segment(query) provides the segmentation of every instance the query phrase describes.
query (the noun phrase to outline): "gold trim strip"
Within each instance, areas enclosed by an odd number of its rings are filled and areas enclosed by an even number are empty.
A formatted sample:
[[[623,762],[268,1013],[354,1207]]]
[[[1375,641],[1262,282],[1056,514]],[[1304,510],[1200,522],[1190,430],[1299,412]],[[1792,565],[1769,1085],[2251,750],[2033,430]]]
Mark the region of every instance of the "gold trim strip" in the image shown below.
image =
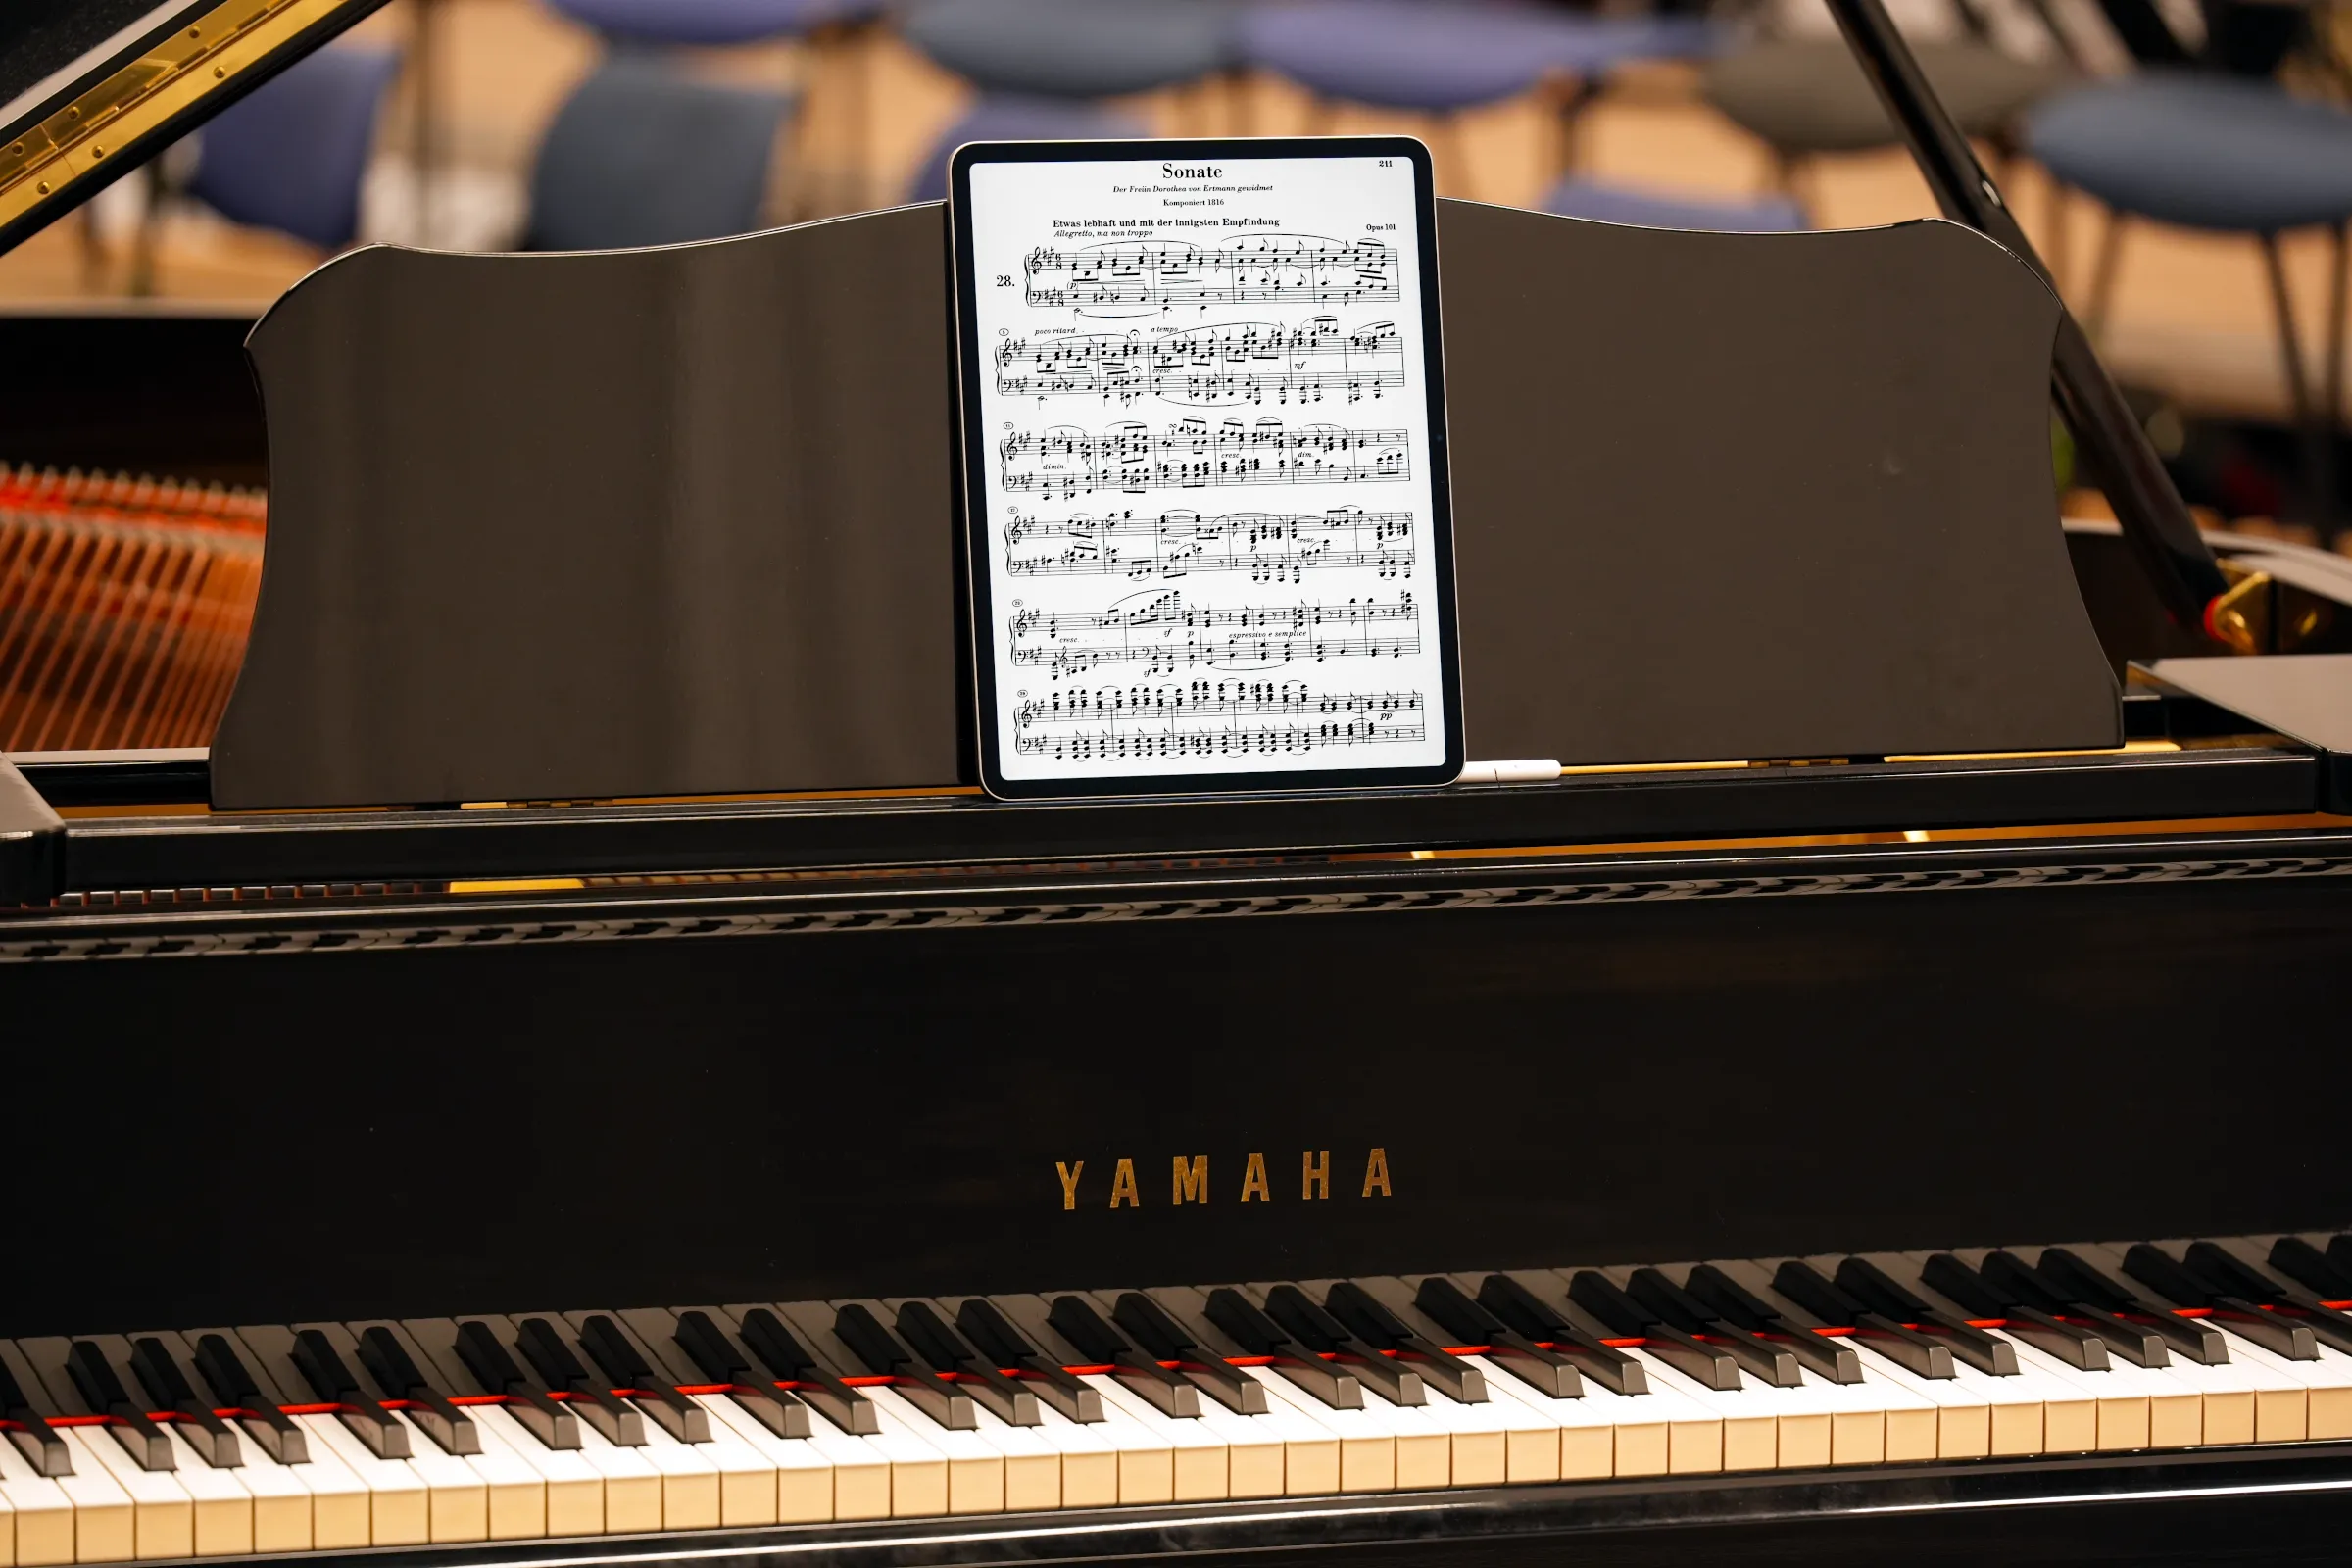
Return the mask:
[[[0,228],[8,225],[106,165],[105,161],[209,95],[232,77],[266,60],[290,39],[339,12],[373,5],[374,0],[226,0],[0,148]]]

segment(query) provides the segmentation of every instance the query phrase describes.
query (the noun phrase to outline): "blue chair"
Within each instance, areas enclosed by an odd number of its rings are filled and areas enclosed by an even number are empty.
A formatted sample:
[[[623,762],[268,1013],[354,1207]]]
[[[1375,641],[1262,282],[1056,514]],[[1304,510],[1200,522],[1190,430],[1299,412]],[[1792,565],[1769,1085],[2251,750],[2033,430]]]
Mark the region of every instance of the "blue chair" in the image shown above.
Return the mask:
[[[944,200],[948,194],[948,167],[956,148],[976,141],[1113,139],[1144,136],[1148,128],[1131,118],[1085,103],[1003,95],[982,98],[939,138],[920,167],[907,192],[908,201]]]
[[[1702,57],[1714,47],[1715,30],[1704,19],[1685,16],[1598,18],[1497,0],[1297,0],[1252,8],[1236,28],[1237,49],[1246,63],[1274,72],[1316,94],[1325,104],[1314,129],[1327,129],[1330,105],[1340,101],[1440,116],[1450,129],[1458,112],[1513,98],[1547,83],[1567,88],[1562,108],[1570,117],[1584,104],[1591,85],[1630,59]]]
[[[201,133],[198,164],[183,189],[233,221],[285,233],[330,252],[348,246],[357,235],[362,182],[369,161],[379,108],[401,63],[396,52],[339,46],[320,51],[289,69],[209,122]]]
[[[685,242],[745,232],[760,225],[775,144],[791,100],[783,95],[694,80],[673,71],[658,57],[624,53],[608,58],[562,107],[545,136],[532,173],[526,250],[598,250]]]
[[[809,107],[832,93],[820,90],[823,83],[839,83],[848,127],[849,154],[855,172],[847,189],[820,200],[806,178],[797,182],[794,217],[817,217],[822,209],[865,206],[872,178],[871,89],[866,71],[872,25],[884,12],[885,0],[547,0],[553,10],[598,32],[612,45],[624,49],[734,45],[782,39],[797,39],[809,50],[811,70],[792,139],[805,143]]]
[[[828,27],[853,25],[873,20],[882,10],[881,0],[548,0],[553,9],[613,40],[630,43],[715,46],[807,36]]]
[[[2290,406],[2305,436],[2308,504],[2323,534],[2331,533],[2335,507],[2334,452],[2342,418],[2348,248],[2352,248],[2352,111],[2291,97],[2268,81],[2180,71],[2154,71],[2056,95],[2036,109],[2028,120],[2027,146],[2058,181],[2097,198],[2110,212],[2085,314],[2094,329],[2104,319],[2127,220],[2141,219],[2211,231],[2246,234],[2258,239],[2268,270]],[[2286,229],[2328,227],[2334,240],[2323,384],[2315,396],[2307,377],[2278,240]]]
[[[908,7],[898,23],[901,36],[938,65],[970,82],[983,95],[1032,99],[1095,100],[1181,84],[1211,74],[1230,64],[1234,6],[1227,0],[923,0]]]
[[[1569,176],[1546,193],[1538,205],[1544,211],[1558,215],[1645,227],[1740,232],[1800,231],[1808,227],[1803,211],[1793,199],[1777,194],[1742,200],[1722,200],[1682,196]]]

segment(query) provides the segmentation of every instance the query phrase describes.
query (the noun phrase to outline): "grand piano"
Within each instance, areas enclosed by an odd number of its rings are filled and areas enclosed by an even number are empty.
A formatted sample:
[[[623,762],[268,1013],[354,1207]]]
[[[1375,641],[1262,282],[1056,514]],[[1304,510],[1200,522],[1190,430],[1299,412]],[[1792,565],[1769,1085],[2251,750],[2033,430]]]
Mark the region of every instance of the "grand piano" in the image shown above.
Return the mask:
[[[234,690],[203,746],[15,753],[0,768],[0,1030],[10,1199],[0,1213],[0,1564],[321,1556],[444,1568],[743,1559],[897,1567],[1132,1559],[1430,1562],[2338,1562],[2352,1511],[2352,1178],[2338,1025],[2352,1000],[2352,572],[2316,551],[2185,532],[2029,255],[1956,195],[1953,220],[1832,235],[1666,234],[1449,202],[1440,218],[1471,755],[1557,760],[1435,790],[1010,805],[974,788],[954,483],[944,220],[934,205],[663,251],[540,258],[356,252],[293,289],[248,339],[268,433],[268,552]],[[364,0],[151,6],[13,40],[48,52],[0,126],[2,243],[370,9]],[[2104,460],[2120,524],[2059,529],[2046,466],[2053,366],[2061,402]],[[1940,120],[1875,4],[1840,11],[1934,169]]]

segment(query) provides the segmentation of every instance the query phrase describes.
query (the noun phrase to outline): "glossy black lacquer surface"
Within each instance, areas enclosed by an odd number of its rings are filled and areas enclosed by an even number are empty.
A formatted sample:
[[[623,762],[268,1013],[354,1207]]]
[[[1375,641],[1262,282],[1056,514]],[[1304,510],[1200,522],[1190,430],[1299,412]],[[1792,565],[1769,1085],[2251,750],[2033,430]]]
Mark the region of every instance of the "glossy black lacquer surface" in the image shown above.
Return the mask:
[[[958,664],[952,390],[942,210],[919,206],[703,245],[579,256],[451,256],[369,249],[324,267],[276,305],[252,338],[271,429],[271,540],[251,650],[215,748],[214,804],[238,808],[937,786],[964,775],[971,692]],[[1439,227],[1469,756],[1592,763],[2099,747],[2119,739],[2113,686],[2066,566],[2047,476],[2046,368],[2057,304],[2025,267],[1982,237],[1941,221],[1827,234],[1731,235],[1642,229],[1442,201]]]
[[[2352,1006],[2352,838],[2309,832],[2061,845],[1866,846],[1769,853],[1008,874],[988,877],[597,888],[558,894],[68,911],[5,922],[12,1071],[15,1160],[72,1175],[12,1215],[12,1246],[44,1260],[0,1298],[0,1333],[90,1332],[153,1321],[241,1321],[1239,1279],[2309,1228],[2352,1215],[2352,1171],[2337,1125],[2350,1072],[2327,1023]],[[1171,1206],[1171,1159],[1207,1155],[1211,1202]],[[1301,1152],[1329,1150],[1331,1198],[1299,1198]],[[1271,1202],[1235,1200],[1250,1152],[1279,1177]],[[1143,1201],[1109,1206],[1118,1160],[1133,1160]],[[172,1136],[174,1128],[237,1129],[235,1152]],[[117,958],[77,962],[63,944],[100,939]],[[1376,1147],[1394,1185],[1366,1195]]]

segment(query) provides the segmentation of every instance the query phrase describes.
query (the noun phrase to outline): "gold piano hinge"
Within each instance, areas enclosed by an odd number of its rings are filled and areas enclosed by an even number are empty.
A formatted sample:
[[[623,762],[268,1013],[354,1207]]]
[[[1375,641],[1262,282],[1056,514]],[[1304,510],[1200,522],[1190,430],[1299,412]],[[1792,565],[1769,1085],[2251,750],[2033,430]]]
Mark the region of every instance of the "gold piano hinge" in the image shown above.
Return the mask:
[[[340,11],[370,4],[373,0],[226,0],[43,120],[0,146],[0,227],[61,193],[72,183],[105,167],[138,139],[269,56],[287,41]]]
[[[2268,573],[2246,567],[2225,557],[2217,563],[2232,585],[2207,608],[2207,629],[2216,639],[2239,654],[2254,654],[2272,651],[2274,580]]]

